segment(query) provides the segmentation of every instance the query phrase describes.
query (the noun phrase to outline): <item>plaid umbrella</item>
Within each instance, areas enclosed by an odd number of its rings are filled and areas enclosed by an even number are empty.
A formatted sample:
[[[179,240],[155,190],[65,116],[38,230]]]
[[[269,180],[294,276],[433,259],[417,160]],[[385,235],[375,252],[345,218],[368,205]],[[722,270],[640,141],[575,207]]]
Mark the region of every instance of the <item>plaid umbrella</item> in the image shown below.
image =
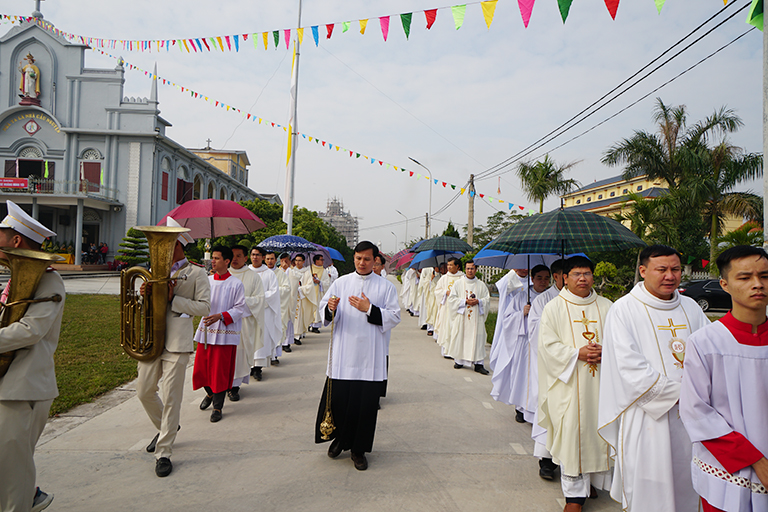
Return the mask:
[[[604,251],[620,251],[646,245],[642,240],[620,223],[611,219],[591,213],[573,210],[557,209],[546,213],[525,218],[508,229],[489,245],[487,249],[518,253],[537,253],[544,254],[563,253],[568,254],[581,252]]]
[[[423,241],[415,251],[417,253],[429,250],[434,250],[450,252],[460,252],[464,253],[472,251],[472,247],[465,242],[457,238],[448,236],[440,236]]]

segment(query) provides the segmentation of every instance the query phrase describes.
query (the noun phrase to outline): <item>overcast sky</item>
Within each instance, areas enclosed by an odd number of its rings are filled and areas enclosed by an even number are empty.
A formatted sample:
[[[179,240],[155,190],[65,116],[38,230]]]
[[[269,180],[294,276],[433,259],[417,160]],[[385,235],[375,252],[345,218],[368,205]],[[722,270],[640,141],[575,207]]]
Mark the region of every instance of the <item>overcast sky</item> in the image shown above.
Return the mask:
[[[434,178],[458,185],[520,151],[592,103],[723,8],[723,0],[669,0],[659,15],[653,0],[623,0],[613,21],[602,0],[575,1],[564,25],[554,0],[536,2],[528,29],[523,26],[517,1],[499,0],[491,30],[487,30],[479,4],[467,5],[465,23],[457,32],[449,9],[440,9],[434,26],[427,32],[423,13],[415,12],[409,42],[405,37],[398,17],[392,17],[388,42],[383,41],[377,17],[452,5],[434,0],[303,0],[302,26],[320,25],[320,45],[316,48],[307,29],[300,59],[299,130],[341,147],[420,172],[409,156],[429,167]],[[685,104],[694,123],[724,105],[736,110],[746,126],[730,140],[750,152],[762,152],[762,33],[756,30],[615,118],[558,149],[551,149],[621,110],[749,29],[744,10],[637,86],[574,129],[528,156],[539,159],[548,151],[557,162],[581,161],[570,175],[584,184],[619,174],[622,170],[599,163],[606,148],[638,129],[654,130],[651,113],[657,95],[670,105]],[[46,20],[71,33],[114,39],[169,39],[259,32],[296,27],[299,1],[250,2],[187,0],[147,1],[44,0],[42,8]],[[403,246],[407,228],[397,209],[408,217],[407,239],[424,236],[424,217],[429,207],[429,183],[300,139],[296,170],[296,205],[323,211],[329,198],[338,197],[352,214],[360,217],[360,238],[380,242],[386,252]],[[158,75],[271,121],[288,124],[291,53],[284,47],[255,50],[250,40],[237,52],[201,53],[111,51],[148,71],[157,62]],[[209,137],[213,148],[246,150],[251,162],[249,185],[259,192],[284,194],[287,135],[282,130],[266,128],[161,84],[159,93],[161,115],[173,124],[166,134],[187,147],[204,147]],[[501,194],[497,176],[475,183],[479,193],[536,209],[525,197],[511,167],[501,177]],[[468,200],[465,195],[435,217],[432,232],[441,232],[449,219],[460,227],[466,225]],[[150,79],[137,71],[126,71],[125,96],[149,96]],[[34,8],[33,0],[0,0],[0,13],[29,14]],[[452,190],[436,185],[432,191],[432,212],[438,212],[455,197]],[[476,225],[508,205],[475,201]],[[115,60],[87,51],[86,67],[115,67]],[[354,21],[346,34],[337,25],[330,40],[324,38],[326,23]],[[749,1],[731,0],[720,21]],[[359,35],[358,19],[371,18],[365,35]],[[544,204],[547,211],[558,205],[553,197]],[[760,183],[749,186],[760,194]]]

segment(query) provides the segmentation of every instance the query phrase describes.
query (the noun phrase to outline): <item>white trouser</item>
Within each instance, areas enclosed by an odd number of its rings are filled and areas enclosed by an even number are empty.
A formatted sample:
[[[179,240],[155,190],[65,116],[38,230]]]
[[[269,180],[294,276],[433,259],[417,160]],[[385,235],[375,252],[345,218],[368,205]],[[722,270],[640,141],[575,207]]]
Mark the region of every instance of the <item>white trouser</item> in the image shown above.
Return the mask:
[[[590,496],[590,487],[593,486],[597,489],[601,489],[610,490],[611,484],[611,470],[603,472],[582,474],[578,476],[569,476],[562,473],[561,467],[561,486],[565,498],[586,498]]]
[[[294,341],[294,327],[293,320],[289,320],[287,324],[286,331],[286,336],[283,342],[283,346],[290,346]]]
[[[4,400],[0,401],[0,476],[0,509],[4,512],[29,512],[32,508],[36,487],[36,470],[34,462],[34,453],[36,444],[44,428],[53,399],[41,401],[26,401]]]
[[[172,453],[172,446],[178,431],[186,370],[190,355],[189,353],[174,353],[166,350],[156,360],[138,363],[137,395],[151,421],[160,434],[156,445],[155,458],[165,457],[170,458]],[[162,398],[158,393],[162,377]]]

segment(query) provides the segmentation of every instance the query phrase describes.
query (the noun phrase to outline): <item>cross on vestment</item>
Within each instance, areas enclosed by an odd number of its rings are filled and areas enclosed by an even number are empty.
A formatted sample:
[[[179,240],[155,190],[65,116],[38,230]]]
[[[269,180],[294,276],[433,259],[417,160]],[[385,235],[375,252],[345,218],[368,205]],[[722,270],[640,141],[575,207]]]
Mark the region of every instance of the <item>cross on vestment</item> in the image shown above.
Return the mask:
[[[669,323],[669,326],[657,326],[658,330],[663,330],[670,331],[673,337],[677,337],[676,330],[680,329],[684,329],[688,327],[685,324],[681,325],[674,325],[672,318],[668,319]]]
[[[664,331],[670,331],[672,336],[669,345],[671,352],[676,361],[674,365],[682,369],[684,366],[684,361],[686,345],[684,340],[677,337],[676,332],[679,329],[686,329],[688,325],[675,325],[670,317],[668,326],[657,326],[658,329]]]
[[[580,323],[584,326],[585,330],[581,335],[590,343],[597,337],[597,333],[589,331],[589,324],[598,322],[590,320],[586,317],[585,311],[582,311],[582,319],[578,319],[572,322],[575,323]],[[587,366],[589,371],[594,378],[597,371],[597,364],[593,363],[585,363],[585,366]]]

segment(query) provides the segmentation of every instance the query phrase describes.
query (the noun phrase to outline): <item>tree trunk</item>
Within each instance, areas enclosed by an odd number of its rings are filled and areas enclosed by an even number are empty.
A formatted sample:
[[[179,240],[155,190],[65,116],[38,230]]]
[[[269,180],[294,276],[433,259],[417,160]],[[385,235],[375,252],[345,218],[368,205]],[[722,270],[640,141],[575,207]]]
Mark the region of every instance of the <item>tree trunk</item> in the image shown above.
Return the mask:
[[[712,270],[714,267],[715,253],[717,244],[716,240],[717,236],[718,224],[717,210],[713,208],[712,218],[710,230],[710,262],[708,266],[710,270],[709,271],[710,276],[715,277],[714,273]]]

